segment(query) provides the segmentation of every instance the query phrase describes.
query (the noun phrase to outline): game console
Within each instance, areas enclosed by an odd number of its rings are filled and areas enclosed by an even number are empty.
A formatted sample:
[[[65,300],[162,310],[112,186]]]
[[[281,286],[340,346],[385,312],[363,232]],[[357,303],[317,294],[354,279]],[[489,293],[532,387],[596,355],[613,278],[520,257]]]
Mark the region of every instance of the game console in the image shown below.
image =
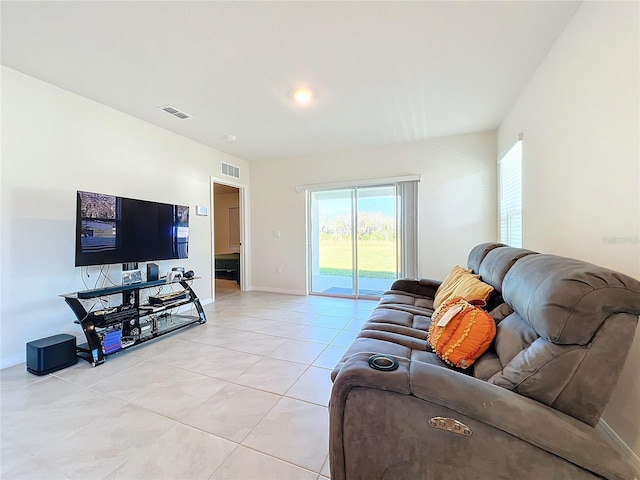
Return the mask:
[[[166,278],[167,282],[171,282],[183,280],[183,276],[182,272],[176,270],[172,270],[172,271],[167,272]]]

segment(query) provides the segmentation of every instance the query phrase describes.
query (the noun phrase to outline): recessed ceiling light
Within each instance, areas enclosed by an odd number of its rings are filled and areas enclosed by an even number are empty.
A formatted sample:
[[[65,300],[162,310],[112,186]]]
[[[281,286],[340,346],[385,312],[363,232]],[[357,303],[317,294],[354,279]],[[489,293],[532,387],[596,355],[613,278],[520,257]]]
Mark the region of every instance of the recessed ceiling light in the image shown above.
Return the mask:
[[[313,98],[313,91],[306,87],[301,87],[293,90],[293,98],[297,104],[302,105],[308,105]]]

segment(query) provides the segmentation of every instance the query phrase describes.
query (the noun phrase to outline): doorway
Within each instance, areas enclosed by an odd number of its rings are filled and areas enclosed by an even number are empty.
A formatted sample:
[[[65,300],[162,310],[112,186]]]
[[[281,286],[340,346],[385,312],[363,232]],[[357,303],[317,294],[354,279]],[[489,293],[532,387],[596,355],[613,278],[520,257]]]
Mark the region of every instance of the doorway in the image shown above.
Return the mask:
[[[213,248],[214,252],[214,292],[216,300],[240,293],[243,280],[241,264],[241,206],[240,189],[236,187],[219,183],[214,183],[213,188],[214,199],[213,203],[214,243]]]

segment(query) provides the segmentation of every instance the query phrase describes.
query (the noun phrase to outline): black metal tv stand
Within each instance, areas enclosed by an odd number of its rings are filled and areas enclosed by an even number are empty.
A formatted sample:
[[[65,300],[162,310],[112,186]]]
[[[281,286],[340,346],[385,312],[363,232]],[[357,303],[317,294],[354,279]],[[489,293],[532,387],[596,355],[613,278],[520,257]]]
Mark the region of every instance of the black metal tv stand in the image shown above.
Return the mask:
[[[88,344],[77,346],[77,354],[95,366],[104,363],[106,356],[166,334],[181,328],[198,323],[202,324],[206,322],[206,316],[199,300],[190,285],[192,279],[169,282],[163,279],[128,285],[118,285],[60,295],[71,308],[84,332]],[[164,294],[153,298],[153,304],[140,299],[141,290],[158,287],[166,286],[180,285],[183,289],[170,295]],[[94,310],[92,305],[87,309],[86,302],[117,294],[122,294],[121,305],[104,307]],[[197,312],[197,316],[176,313],[174,308],[193,303]]]

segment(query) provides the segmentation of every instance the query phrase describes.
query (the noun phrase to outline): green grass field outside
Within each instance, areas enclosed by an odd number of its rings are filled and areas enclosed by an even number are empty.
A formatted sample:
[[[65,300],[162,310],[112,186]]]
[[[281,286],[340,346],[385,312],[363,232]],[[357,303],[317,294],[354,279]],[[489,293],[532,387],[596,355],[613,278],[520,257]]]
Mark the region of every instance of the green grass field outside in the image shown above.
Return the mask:
[[[381,278],[390,279],[396,277],[396,264],[395,245],[393,241],[360,240],[358,244],[359,265],[359,276],[363,278]],[[319,246],[320,270],[321,275],[343,276],[352,277],[352,246],[350,241],[344,240],[328,240],[322,239]]]

